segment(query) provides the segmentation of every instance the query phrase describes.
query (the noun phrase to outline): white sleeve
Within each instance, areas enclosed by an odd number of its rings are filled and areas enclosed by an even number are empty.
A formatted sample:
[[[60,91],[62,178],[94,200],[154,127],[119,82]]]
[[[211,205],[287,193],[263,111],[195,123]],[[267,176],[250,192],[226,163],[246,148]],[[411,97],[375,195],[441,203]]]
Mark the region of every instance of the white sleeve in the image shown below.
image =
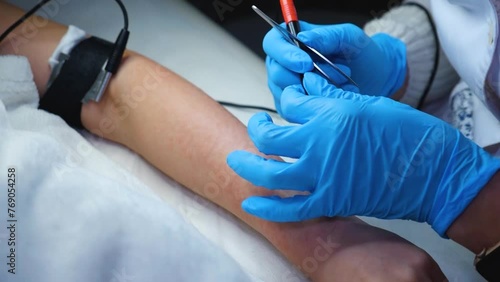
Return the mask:
[[[365,28],[365,32],[369,35],[383,32],[400,39],[406,44],[407,50],[407,57],[409,76],[409,80],[407,89],[401,101],[415,107],[424,93],[429,82],[434,68],[436,57],[436,47],[438,43],[435,38],[437,38],[433,30],[433,26],[426,12],[421,8],[414,5],[403,5],[394,8],[387,12],[381,17],[373,20],[366,24]],[[444,53],[439,49],[437,69],[436,73],[426,100],[427,103],[449,94],[458,81],[458,76],[450,64]],[[413,1],[405,3],[416,3],[428,8],[429,1],[424,0],[422,1]]]

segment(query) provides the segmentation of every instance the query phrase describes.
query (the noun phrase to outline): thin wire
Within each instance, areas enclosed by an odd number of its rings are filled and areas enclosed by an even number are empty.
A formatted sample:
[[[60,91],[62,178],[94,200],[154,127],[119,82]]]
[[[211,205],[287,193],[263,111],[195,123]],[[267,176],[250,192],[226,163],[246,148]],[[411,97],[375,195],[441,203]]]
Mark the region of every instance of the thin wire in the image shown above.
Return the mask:
[[[428,17],[432,32],[433,32],[434,40],[436,46],[435,51],[434,62],[430,77],[425,88],[422,96],[421,96],[417,106],[417,109],[421,110],[425,102],[430,91],[435,78],[437,73],[439,63],[440,51],[440,45],[439,41],[436,27],[433,19],[430,13],[422,4],[416,3],[410,2],[412,3],[406,3],[403,5],[411,5],[420,8],[426,15]]]
[[[127,30],[128,30],[129,26],[128,14],[126,9],[122,1],[120,0],[115,0],[120,7],[120,8],[122,11],[124,19],[124,29]]]
[[[1,42],[11,33],[18,27],[34,14],[41,8],[46,4],[53,0],[43,0],[37,4],[18,20],[8,28],[5,32],[0,35],[0,42]],[[115,0],[119,6],[122,11],[124,19],[124,29],[128,31],[129,23],[128,14],[126,9],[122,1],[120,0]]]
[[[1,42],[13,31],[35,13],[42,7],[47,3],[51,1],[52,0],[43,0],[35,6],[30,10],[23,16],[8,28],[0,37],[0,42]]]
[[[0,37],[0,42],[2,42],[9,34],[30,17],[46,4],[52,0],[43,0],[35,6],[17,21],[8,28]],[[277,113],[277,111],[273,109],[265,107],[249,105],[238,104],[222,101],[218,101],[221,105],[230,107],[252,109],[257,110],[261,110],[273,113]],[[128,14],[126,8],[121,0],[115,0],[120,7],[122,11],[124,19],[124,30],[128,30],[129,25]]]
[[[222,101],[218,101],[218,103],[224,106],[226,106],[238,108],[252,109],[257,110],[261,110],[277,114],[277,111],[273,109],[265,107],[249,105],[238,104]]]

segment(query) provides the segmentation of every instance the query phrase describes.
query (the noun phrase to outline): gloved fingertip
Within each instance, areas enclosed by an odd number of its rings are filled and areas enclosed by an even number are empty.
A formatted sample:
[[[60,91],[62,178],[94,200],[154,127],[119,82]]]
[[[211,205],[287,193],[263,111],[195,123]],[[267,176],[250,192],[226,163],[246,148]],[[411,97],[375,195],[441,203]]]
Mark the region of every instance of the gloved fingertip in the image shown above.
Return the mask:
[[[340,68],[346,75],[350,77],[352,73],[351,74],[351,70],[348,66],[341,64],[336,64],[338,68]]]
[[[236,175],[240,176],[240,169],[238,164],[233,157],[228,157],[226,162],[228,166]]]
[[[329,86],[330,88],[330,86],[335,88],[335,86],[329,84],[328,81],[319,75],[312,72],[309,72],[304,74],[303,84],[308,93],[313,96],[322,96],[322,93],[326,91]]]
[[[317,32],[310,30],[308,31],[303,31],[298,34],[297,37],[300,40],[304,43],[308,44],[309,43],[315,41],[319,34]]]
[[[246,212],[255,216],[267,219],[268,220],[273,220],[273,217],[270,217],[271,214],[268,212],[266,212],[269,206],[269,204],[268,199],[277,200],[281,199],[281,197],[275,195],[273,196],[264,197],[256,196],[250,197],[244,200],[241,204],[242,209]]]
[[[287,87],[283,90],[282,96],[286,93],[303,94],[301,95],[305,94],[305,91],[301,84],[294,84],[296,85],[291,85]]]
[[[239,155],[240,155],[239,151],[233,151],[227,155],[226,160],[227,165],[234,170],[237,168]]]
[[[317,74],[312,72],[308,72],[304,74],[304,82],[314,83],[327,84],[327,82],[324,78]]]
[[[242,209],[246,212],[253,215],[255,212],[255,208],[254,199],[250,198],[246,199],[245,199],[241,204]]]
[[[309,55],[303,51],[294,46],[293,47],[293,51],[291,50],[282,54],[285,59],[283,64],[286,68],[293,72],[299,73],[303,73],[309,71],[313,68],[313,62]]]
[[[295,65],[298,68],[291,70],[298,73],[304,73],[312,70],[314,66],[313,67],[313,62],[310,56],[305,53],[305,52],[301,51],[299,52],[294,52],[292,55],[291,60],[296,63]]]
[[[269,114],[268,114],[264,112],[260,112],[262,113],[258,113],[251,117],[248,123],[247,130],[249,136],[256,146],[257,146],[256,140],[260,139],[263,132],[269,126],[273,124],[273,121]]]
[[[255,114],[254,114],[251,118],[249,122],[249,127],[251,123],[272,122],[273,121],[272,117],[266,112],[260,112]]]
[[[356,93],[360,93],[360,91],[359,87],[356,86],[351,84],[347,84],[340,87],[345,91],[347,91]]]
[[[241,205],[242,209],[249,214],[261,218],[268,219],[266,215],[267,213],[265,208],[261,204],[261,200],[263,200],[259,197],[250,197],[243,201]]]

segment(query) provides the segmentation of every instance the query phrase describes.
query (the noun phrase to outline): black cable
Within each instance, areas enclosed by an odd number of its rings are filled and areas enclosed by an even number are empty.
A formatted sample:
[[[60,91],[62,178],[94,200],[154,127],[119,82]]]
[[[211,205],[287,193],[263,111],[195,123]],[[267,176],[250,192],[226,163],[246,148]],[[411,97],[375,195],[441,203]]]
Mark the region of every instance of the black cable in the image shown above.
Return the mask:
[[[124,26],[115,42],[115,46],[112,53],[111,53],[107,64],[105,68],[108,73],[115,74],[121,62],[128,41],[129,33],[128,29],[129,23],[128,14],[126,8],[121,0],[114,0],[119,6],[122,12],[124,20]],[[30,17],[51,0],[43,0],[36,5],[18,20],[7,29],[0,37],[0,43],[13,31]]]
[[[221,105],[231,107],[249,109],[260,110],[275,113],[277,114],[277,111],[273,109],[265,107],[249,105],[238,104],[222,101],[216,101]]]
[[[24,15],[7,29],[0,37],[0,42],[1,42],[12,32],[19,26],[35,13],[42,7],[47,3],[51,1],[52,0],[43,0],[35,6]]]
[[[416,108],[421,110],[426,99],[430,91],[430,89],[434,81],[438,68],[440,53],[440,45],[436,27],[431,15],[427,9],[422,5],[418,3],[410,2],[403,5],[409,5],[417,7],[421,9],[425,13],[429,20],[433,34],[436,46],[435,53],[433,68],[428,82],[421,97]]]
[[[31,9],[24,15],[7,29],[7,30],[0,35],[0,42],[1,42],[12,32],[19,26],[46,4],[52,0],[42,0],[41,2],[36,5]],[[127,11],[122,1],[120,0],[115,0],[119,6],[122,12],[124,19],[124,30],[128,30],[129,26],[129,22],[128,15]]]
[[[129,26],[128,14],[126,9],[122,1],[120,0],[115,0],[120,7],[120,8],[122,11],[124,19],[124,29],[127,30],[128,30]]]
[[[114,48],[106,65],[105,69],[108,73],[115,74],[120,66],[122,58],[126,48],[129,36],[128,26],[129,24],[127,11],[124,5],[121,0],[115,0],[120,7],[122,11],[123,16],[124,20],[124,27],[121,31],[117,39],[116,39]]]
[[[125,49],[127,44],[129,33],[128,29],[129,27],[129,23],[128,14],[126,8],[121,0],[115,0],[119,6],[122,12],[124,20],[124,27],[121,31],[115,43],[115,47],[110,57],[106,66],[106,70],[110,73],[114,74],[118,68]],[[9,34],[24,22],[46,4],[52,0],[43,0],[35,6],[30,10],[22,17],[8,28],[0,37],[0,42],[6,38]],[[221,105],[230,107],[252,109],[265,111],[273,113],[277,113],[277,111],[273,109],[265,107],[258,106],[237,104],[223,101],[218,101]]]

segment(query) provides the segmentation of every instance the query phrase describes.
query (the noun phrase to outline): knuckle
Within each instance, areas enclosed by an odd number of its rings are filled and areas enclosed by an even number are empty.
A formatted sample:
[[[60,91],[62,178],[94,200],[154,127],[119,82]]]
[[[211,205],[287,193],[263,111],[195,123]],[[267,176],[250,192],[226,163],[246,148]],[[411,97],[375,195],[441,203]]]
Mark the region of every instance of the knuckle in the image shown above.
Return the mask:
[[[412,269],[408,269],[410,270],[405,271],[405,273],[401,276],[399,281],[404,282],[417,282],[422,281],[421,278],[422,274]]]
[[[346,24],[342,24],[342,26],[346,31],[356,33],[358,33],[362,30],[359,27],[351,23],[344,23]]]

